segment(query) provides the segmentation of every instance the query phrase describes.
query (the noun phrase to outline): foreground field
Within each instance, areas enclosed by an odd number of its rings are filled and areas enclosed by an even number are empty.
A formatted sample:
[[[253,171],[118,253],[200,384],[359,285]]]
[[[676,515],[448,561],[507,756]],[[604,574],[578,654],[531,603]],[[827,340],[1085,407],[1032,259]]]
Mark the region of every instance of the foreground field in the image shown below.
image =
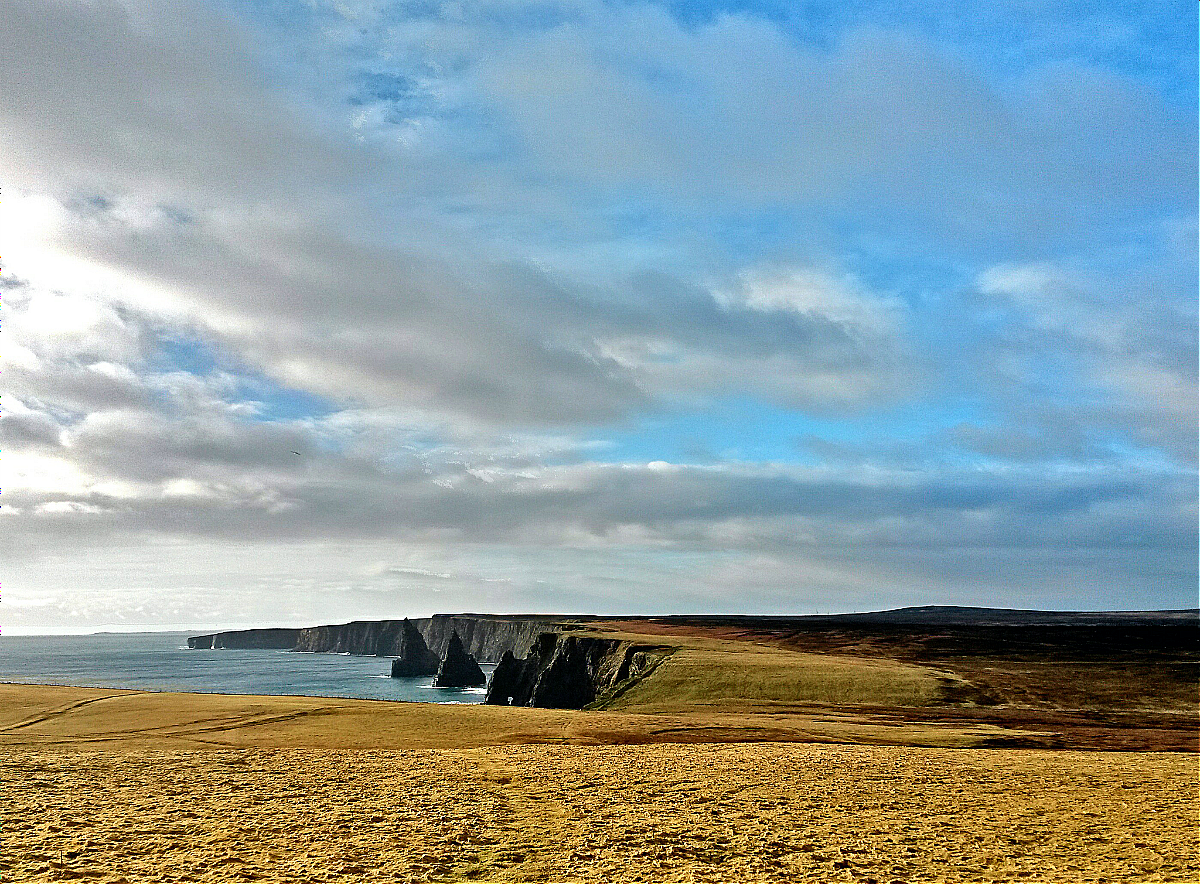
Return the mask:
[[[0,685],[0,780],[4,785],[0,880],[136,882],[316,881],[369,882],[445,881],[632,882],[1196,881],[1197,754],[1163,752],[1089,752],[968,748],[988,739],[974,724],[886,723],[848,715],[663,715],[424,705],[309,698],[166,694]],[[778,741],[782,740],[883,742],[887,736],[908,746]]]
[[[635,882],[646,881],[1195,881],[1200,871],[1195,857],[1196,773],[1195,756],[1010,750],[954,750],[763,743],[754,745],[514,746],[458,750],[261,750],[8,752],[2,760],[6,786],[3,880],[193,881],[374,882],[442,880]]]

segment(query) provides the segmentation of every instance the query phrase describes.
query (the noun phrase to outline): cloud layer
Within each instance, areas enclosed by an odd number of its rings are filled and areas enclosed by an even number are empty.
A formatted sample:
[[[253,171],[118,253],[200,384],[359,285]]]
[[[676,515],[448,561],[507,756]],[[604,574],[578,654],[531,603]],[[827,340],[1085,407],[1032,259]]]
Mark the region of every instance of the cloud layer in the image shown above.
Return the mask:
[[[1177,71],[1154,49],[1163,20],[1133,9],[1102,45],[1087,19],[1064,19],[1059,44],[1038,43],[1033,25],[898,14],[869,3],[806,19],[754,8],[674,10],[650,4],[333,5],[289,13],[263,7],[102,1],[24,3],[8,11],[0,118],[4,150],[4,510],[10,561],[5,627],[243,623],[474,608],[542,610],[825,610],[943,601],[1046,606],[1132,607],[1193,604],[1196,582],[1197,313],[1195,56]],[[1193,9],[1177,25],[1196,33]]]

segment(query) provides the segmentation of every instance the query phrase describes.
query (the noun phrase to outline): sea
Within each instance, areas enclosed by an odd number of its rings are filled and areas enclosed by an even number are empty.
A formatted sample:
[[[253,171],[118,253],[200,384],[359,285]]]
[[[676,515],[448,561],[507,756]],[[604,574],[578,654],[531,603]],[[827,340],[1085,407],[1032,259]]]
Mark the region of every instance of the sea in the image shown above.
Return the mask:
[[[0,635],[0,682],[81,686],[179,692],[309,696],[442,703],[482,703],[485,693],[483,688],[450,689],[431,687],[432,678],[390,678],[391,658],[269,650],[188,650],[187,633],[161,632],[54,636]],[[495,664],[480,664],[489,677]]]

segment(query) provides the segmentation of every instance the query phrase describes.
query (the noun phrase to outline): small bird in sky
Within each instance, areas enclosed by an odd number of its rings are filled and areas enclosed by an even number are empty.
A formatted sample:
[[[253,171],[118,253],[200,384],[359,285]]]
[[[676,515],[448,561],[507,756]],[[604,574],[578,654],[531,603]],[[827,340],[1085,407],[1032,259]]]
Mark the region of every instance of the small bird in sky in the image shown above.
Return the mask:
[[[291,454],[292,453],[297,456],[301,456],[300,452],[298,451],[292,450]]]

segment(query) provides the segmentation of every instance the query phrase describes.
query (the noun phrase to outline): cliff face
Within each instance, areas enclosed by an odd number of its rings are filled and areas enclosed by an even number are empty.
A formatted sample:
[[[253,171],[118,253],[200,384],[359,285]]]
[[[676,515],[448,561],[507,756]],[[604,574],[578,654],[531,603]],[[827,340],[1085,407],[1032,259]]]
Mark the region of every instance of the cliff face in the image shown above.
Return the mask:
[[[300,630],[293,650],[321,653],[347,653],[357,655],[398,656],[403,652],[403,620],[385,620],[381,621],[357,621],[346,624],[311,627]]]
[[[490,704],[556,708],[581,708],[608,700],[652,671],[664,657],[664,649],[653,645],[638,644],[620,640],[570,634],[544,633],[537,638],[524,659],[517,658],[510,652],[505,653],[493,674],[485,702]]]
[[[467,652],[481,662],[498,662],[506,651],[514,652],[526,649],[543,633],[555,631],[563,622],[562,618],[547,616],[435,615],[431,619],[414,621],[424,636],[429,648],[442,657],[446,656],[452,633],[457,632]]]
[[[187,640],[189,648],[266,649],[282,649],[313,652],[401,657],[404,653],[404,620],[382,620],[354,622],[297,629],[258,629],[226,632],[191,637]],[[535,615],[517,616],[463,614],[459,615],[439,615],[409,621],[422,635],[429,649],[440,659],[446,655],[452,633],[458,633],[467,652],[481,662],[497,662],[505,652],[528,648],[541,633],[555,631],[563,621],[560,617]]]
[[[300,630],[279,628],[236,631],[190,637],[187,640],[188,647],[194,649],[290,649],[294,647]]]

